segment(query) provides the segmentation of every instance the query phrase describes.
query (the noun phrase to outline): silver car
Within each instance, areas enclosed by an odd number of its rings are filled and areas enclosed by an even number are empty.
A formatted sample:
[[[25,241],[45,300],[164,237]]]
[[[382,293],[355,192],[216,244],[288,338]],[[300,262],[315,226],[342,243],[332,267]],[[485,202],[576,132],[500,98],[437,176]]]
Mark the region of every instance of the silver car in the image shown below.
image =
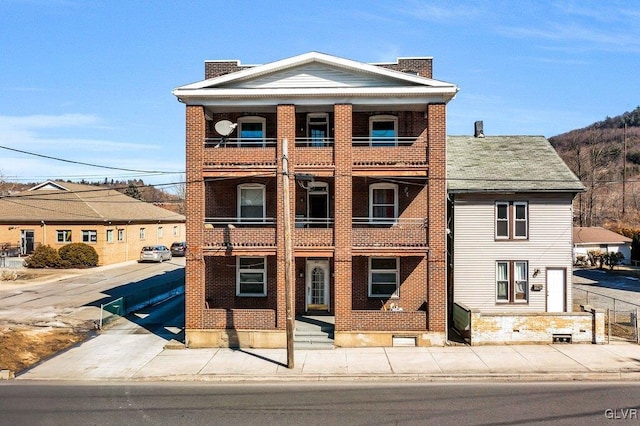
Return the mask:
[[[162,263],[165,260],[172,260],[172,254],[170,250],[166,246],[162,245],[156,245],[154,246],[146,246],[141,249],[140,255],[139,262],[144,262],[149,261]]]

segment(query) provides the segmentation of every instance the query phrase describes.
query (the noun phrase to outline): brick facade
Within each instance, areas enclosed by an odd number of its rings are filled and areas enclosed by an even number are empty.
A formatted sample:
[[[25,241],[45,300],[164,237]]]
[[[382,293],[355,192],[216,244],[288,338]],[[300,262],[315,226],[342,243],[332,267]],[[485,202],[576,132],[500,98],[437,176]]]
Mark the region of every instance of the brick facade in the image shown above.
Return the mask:
[[[186,231],[190,250],[186,266],[186,315],[187,343],[200,346],[248,342],[252,345],[281,344],[285,325],[285,215],[290,215],[293,252],[294,302],[296,314],[305,314],[311,306],[335,317],[336,345],[375,344],[379,332],[390,342],[393,335],[416,337],[417,342],[442,341],[447,324],[445,221],[446,104],[426,102],[419,107],[368,105],[318,99],[312,109],[306,102],[277,103],[253,107],[244,99],[242,107],[231,108],[187,105],[186,125],[187,174]],[[238,294],[238,257],[260,257],[266,259],[266,294],[257,296]],[[261,138],[253,148],[231,139],[222,144],[214,126],[219,120],[242,121],[243,115],[262,121]],[[392,117],[398,143],[377,146],[370,143],[372,123],[376,116]],[[265,199],[243,200],[255,210],[263,206],[264,216],[252,224],[241,218],[239,185],[254,184]],[[378,66],[431,77],[431,59],[415,58]],[[244,69],[235,61],[206,62],[206,79]],[[327,117],[326,133],[319,144],[310,137],[310,115]],[[306,294],[313,276],[326,278],[328,298]],[[375,295],[381,287],[370,284],[373,275],[379,280],[397,279],[395,295]],[[396,259],[395,268],[375,274],[370,269],[371,258]],[[288,160],[290,211],[284,212],[283,161],[285,154]],[[295,175],[313,175],[313,190],[308,182],[296,183]],[[373,220],[381,212],[396,211],[391,221]],[[246,272],[246,280],[260,276]],[[373,190],[381,199],[373,202]]]

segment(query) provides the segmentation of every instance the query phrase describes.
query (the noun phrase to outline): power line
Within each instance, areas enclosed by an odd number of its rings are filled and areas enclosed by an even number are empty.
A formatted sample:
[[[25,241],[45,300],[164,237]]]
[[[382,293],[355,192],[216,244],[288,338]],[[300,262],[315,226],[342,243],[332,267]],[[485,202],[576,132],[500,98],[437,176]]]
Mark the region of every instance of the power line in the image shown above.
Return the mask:
[[[184,173],[184,171],[155,171],[121,168],[115,167],[83,162],[71,160],[64,159],[36,153],[26,151],[8,147],[4,146],[0,146],[0,148],[7,150],[43,158],[64,162],[68,163],[100,168],[123,171],[140,173],[159,174],[173,174]]]

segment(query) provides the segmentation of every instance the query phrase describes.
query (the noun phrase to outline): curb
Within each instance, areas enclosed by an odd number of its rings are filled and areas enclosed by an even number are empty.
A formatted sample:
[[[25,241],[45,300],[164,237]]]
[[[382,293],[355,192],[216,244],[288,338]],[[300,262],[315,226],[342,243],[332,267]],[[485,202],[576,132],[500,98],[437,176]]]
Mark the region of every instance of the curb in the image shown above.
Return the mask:
[[[0,370],[0,380],[8,380],[15,379],[15,374],[13,371],[9,370]]]

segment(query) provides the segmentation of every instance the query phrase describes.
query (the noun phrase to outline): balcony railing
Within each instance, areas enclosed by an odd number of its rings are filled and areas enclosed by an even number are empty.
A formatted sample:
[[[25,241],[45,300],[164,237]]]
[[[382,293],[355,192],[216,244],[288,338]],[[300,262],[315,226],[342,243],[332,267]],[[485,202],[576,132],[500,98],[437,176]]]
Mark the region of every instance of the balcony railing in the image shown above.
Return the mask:
[[[372,217],[352,217],[352,225],[354,228],[367,227],[388,227],[392,226],[404,229],[427,229],[427,218],[394,218]]]
[[[352,145],[355,146],[386,147],[403,146],[409,146],[413,145],[418,141],[425,138],[415,137],[382,137],[360,136],[353,136],[352,139]]]
[[[205,224],[217,226],[239,225],[243,226],[248,225],[255,225],[259,226],[274,225],[275,223],[275,218],[271,217],[257,218],[226,217],[205,217]]]
[[[334,139],[332,138],[303,137],[297,137],[295,140],[295,147],[307,147],[322,148],[333,147],[334,143]]]
[[[297,216],[295,219],[295,228],[328,228],[333,226],[334,220],[333,218],[313,218]]]
[[[257,139],[249,138],[205,138],[204,144],[206,148],[255,148],[276,147],[277,138],[261,138]]]

